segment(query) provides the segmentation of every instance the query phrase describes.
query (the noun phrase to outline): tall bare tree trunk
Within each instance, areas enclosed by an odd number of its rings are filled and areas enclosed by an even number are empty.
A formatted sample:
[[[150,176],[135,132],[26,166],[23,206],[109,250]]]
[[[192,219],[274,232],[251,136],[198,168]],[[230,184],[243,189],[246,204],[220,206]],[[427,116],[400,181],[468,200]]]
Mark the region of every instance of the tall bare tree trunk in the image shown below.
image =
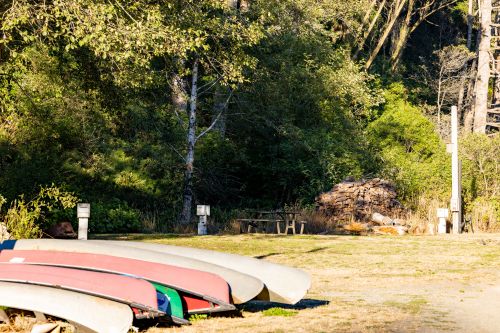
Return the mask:
[[[472,131],[474,116],[475,101],[477,73],[477,66],[479,50],[479,46],[481,38],[481,34],[479,30],[476,36],[475,49],[476,57],[474,58],[470,67],[470,75],[468,79],[467,91],[467,95],[466,99],[469,105],[469,108],[464,118],[464,128],[465,133],[469,133]]]
[[[399,63],[403,50],[409,37],[411,20],[413,12],[415,1],[413,0],[409,0],[406,15],[404,19],[401,23],[400,29],[398,30],[397,37],[394,43],[391,47],[391,70],[394,71]]]
[[[495,59],[494,57],[494,62],[492,65],[492,69],[494,69],[495,75],[493,79],[493,85],[492,100],[492,104],[496,106],[500,104],[500,76],[499,78],[500,72],[500,59]]]
[[[192,81],[188,117],[187,151],[186,153],[185,164],[184,188],[183,197],[183,206],[179,220],[180,223],[184,225],[189,224],[191,220],[192,205],[193,197],[193,172],[195,152],[196,134],[196,122],[197,100],[198,65],[198,59],[195,59],[192,70]]]
[[[214,124],[213,129],[218,132],[221,138],[225,137],[226,128],[226,124],[228,105],[228,97],[230,94],[230,90],[222,86],[218,85],[215,90],[214,95],[214,100],[212,120]]]
[[[490,74],[490,57],[489,57],[491,34],[491,14],[492,0],[481,0],[481,39],[479,45],[478,63],[476,87],[476,96],[474,108],[474,118],[473,131],[476,133],[485,133],[487,116],[488,100],[488,89]]]
[[[364,27],[368,21],[372,12],[372,11],[378,0],[371,0],[369,7],[366,12],[360,25],[358,29],[358,36],[363,31]]]
[[[471,50],[472,44],[472,33],[474,17],[473,12],[473,0],[468,0],[468,4],[467,23],[467,47],[470,51]]]
[[[496,51],[491,51],[491,60],[493,61],[490,69],[494,72],[493,83],[492,104],[496,107],[500,102],[500,58]],[[498,29],[496,25],[490,30],[496,38],[493,39],[493,47],[498,48],[499,44],[499,40],[497,36],[499,36]],[[494,13],[494,17],[492,17],[492,22],[497,23],[499,22],[500,14],[497,10]]]
[[[395,8],[391,16],[389,21],[385,27],[384,31],[379,39],[377,44],[371,53],[371,54],[365,65],[365,68],[368,69],[370,68],[385,42],[392,31],[395,24],[398,18],[406,4],[407,0],[398,0],[395,5]]]
[[[460,79],[460,84],[458,97],[457,106],[458,119],[459,123],[460,124],[462,120],[464,112],[463,113],[465,87],[467,76],[467,65],[465,65],[465,69],[463,74],[461,78]]]
[[[356,50],[354,54],[353,58],[356,59],[358,58],[359,54],[363,48],[375,25],[379,18],[381,13],[385,6],[386,2],[386,0],[382,0],[381,4],[380,4],[376,13],[374,17],[373,17],[367,30],[363,32],[361,41],[359,42]]]
[[[469,106],[468,110],[464,117],[464,125],[463,129],[465,133],[471,133],[472,129],[474,117],[475,99],[476,82],[475,78],[477,77],[476,71],[477,60],[477,56],[473,61],[471,65],[471,72],[467,89],[467,99]]]

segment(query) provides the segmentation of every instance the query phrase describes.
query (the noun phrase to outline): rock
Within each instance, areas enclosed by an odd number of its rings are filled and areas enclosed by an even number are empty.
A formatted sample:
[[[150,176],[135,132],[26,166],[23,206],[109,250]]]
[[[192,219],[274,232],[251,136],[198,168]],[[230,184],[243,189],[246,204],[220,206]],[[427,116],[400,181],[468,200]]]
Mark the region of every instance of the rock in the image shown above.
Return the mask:
[[[343,229],[353,234],[359,234],[365,232],[366,232],[370,229],[369,228],[368,224],[365,223],[353,222],[349,224],[343,226]]]
[[[400,226],[375,226],[371,228],[375,234],[386,235],[405,235],[408,231],[406,227]]]
[[[0,223],[0,241],[6,240],[10,239],[10,234],[7,229],[6,225],[4,223]]]
[[[436,227],[433,223],[428,223],[425,228],[424,233],[428,235],[435,235],[435,231]]]
[[[77,235],[74,230],[70,222],[59,222],[48,229],[45,233],[49,236],[54,238],[63,239],[72,239],[77,238]]]
[[[53,323],[46,323],[42,324],[38,324],[34,325],[31,331],[31,333],[49,333],[54,331],[58,326],[57,324]]]
[[[4,309],[0,308],[0,322],[3,322],[9,325],[11,324],[10,321],[9,317],[5,311]]]

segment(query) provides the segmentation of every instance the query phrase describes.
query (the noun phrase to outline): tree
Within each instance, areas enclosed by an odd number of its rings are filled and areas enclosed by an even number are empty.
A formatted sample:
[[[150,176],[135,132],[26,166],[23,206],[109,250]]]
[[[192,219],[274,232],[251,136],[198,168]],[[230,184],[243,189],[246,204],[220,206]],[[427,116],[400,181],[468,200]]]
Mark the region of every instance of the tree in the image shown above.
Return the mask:
[[[431,82],[437,94],[436,99],[437,110],[438,128],[441,122],[441,116],[443,107],[450,107],[458,104],[457,99],[463,87],[463,79],[469,75],[467,65],[470,60],[474,58],[474,54],[468,51],[468,49],[464,46],[447,46],[436,52],[437,60],[437,73],[431,74],[429,72],[429,82]]]
[[[133,89],[148,85],[164,84],[159,74],[172,72],[171,63],[176,62],[177,77],[174,81],[172,99],[176,100],[177,111],[187,105],[179,94],[183,89],[183,79],[191,78],[186,136],[184,204],[181,215],[181,223],[190,222],[192,195],[192,177],[194,158],[194,147],[197,141],[214,128],[217,118],[199,133],[196,133],[196,115],[198,108],[197,102],[200,95],[207,93],[215,83],[228,87],[245,81],[244,70],[255,65],[254,59],[246,54],[245,48],[256,44],[262,37],[259,21],[252,22],[243,16],[231,15],[225,1],[211,0],[169,3],[162,6],[146,1],[123,4],[102,1],[92,2],[80,0],[33,3],[21,0],[12,4],[1,27],[6,37],[2,44],[15,45],[18,35],[28,42],[37,40],[54,45],[62,43],[66,52],[86,48],[90,49],[98,59],[111,68],[116,84]],[[164,67],[158,71],[157,63]],[[201,78],[203,86],[197,85]]]
[[[482,0],[480,8],[481,8],[481,36],[479,44],[477,70],[477,75],[475,89],[474,118],[473,128],[475,133],[485,133],[486,129],[486,125],[488,104],[488,91],[490,75],[490,68],[491,16],[492,0]]]
[[[411,34],[428,18],[432,15],[456,2],[458,0],[394,0],[391,4],[386,23],[383,26],[382,32],[378,38],[375,47],[371,50],[368,58],[365,64],[365,68],[369,69],[378,55],[384,44],[388,41],[391,33],[395,35],[391,43],[391,53],[390,57],[391,63],[391,68],[394,72],[398,64],[405,46]]]

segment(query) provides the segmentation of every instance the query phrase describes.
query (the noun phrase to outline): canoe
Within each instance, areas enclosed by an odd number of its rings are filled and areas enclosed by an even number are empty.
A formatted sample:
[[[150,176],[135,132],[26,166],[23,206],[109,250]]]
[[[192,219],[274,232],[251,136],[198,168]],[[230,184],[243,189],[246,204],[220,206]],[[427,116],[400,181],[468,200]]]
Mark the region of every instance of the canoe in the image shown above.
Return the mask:
[[[0,282],[0,306],[39,312],[63,319],[82,327],[91,332],[127,333],[132,325],[133,315],[130,307],[125,304],[89,295],[66,290],[36,285],[30,285],[7,282]]]
[[[165,314],[158,310],[158,303],[156,290],[152,284],[146,281],[131,277],[113,274],[49,266],[29,265],[17,263],[0,263],[0,281],[27,284],[40,285],[68,290],[87,294],[126,304],[135,309],[142,310],[138,312],[138,317],[154,317]]]
[[[107,255],[71,252],[35,250],[1,250],[0,255],[0,263],[20,263],[74,268],[126,275],[141,278],[153,283],[157,290],[165,294],[164,289],[172,288],[179,291],[187,307],[187,312],[191,314],[235,310],[234,305],[230,304],[230,297],[227,283],[220,277],[215,274],[168,265]],[[179,312],[178,306],[174,306],[171,311]],[[179,310],[182,314],[182,302]]]
[[[167,301],[167,307],[164,312],[171,316],[175,322],[180,323],[176,318],[184,320],[184,310],[183,301],[180,295],[175,289],[169,288],[165,286],[160,284],[152,283],[158,293],[162,293],[166,297]]]
[[[140,260],[164,264],[212,273],[220,276],[227,282],[232,300],[234,304],[239,304],[244,303],[254,298],[261,293],[264,287],[263,282],[252,276],[227,268],[191,258],[174,255],[167,255],[158,252],[107,244],[91,243],[89,241],[77,240],[41,239],[23,239],[21,240],[8,240],[0,243],[0,250],[4,249],[27,250],[44,250],[112,255],[118,257]]]
[[[177,255],[192,258],[203,258],[202,260],[209,263],[214,264],[250,275],[262,281],[265,286],[264,290],[258,295],[257,299],[283,303],[288,304],[295,304],[303,298],[311,286],[311,278],[309,274],[299,269],[269,262],[264,260],[243,256],[189,247],[176,246],[154,243],[127,241],[92,240],[91,242],[97,244],[109,244],[146,250],[155,251],[170,255]]]

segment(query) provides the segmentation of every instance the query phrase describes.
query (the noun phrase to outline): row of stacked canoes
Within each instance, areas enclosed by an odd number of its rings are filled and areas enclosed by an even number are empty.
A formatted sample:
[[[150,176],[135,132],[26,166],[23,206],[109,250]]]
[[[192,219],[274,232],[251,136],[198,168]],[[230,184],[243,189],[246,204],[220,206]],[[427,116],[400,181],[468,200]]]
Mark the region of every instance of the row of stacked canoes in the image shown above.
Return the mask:
[[[11,240],[0,243],[0,306],[42,313],[67,320],[82,331],[114,333],[127,332],[134,321],[149,318],[177,324],[187,324],[190,315],[235,311],[238,305],[254,300],[294,304],[302,298],[310,287],[310,276],[301,270],[248,257],[200,249],[130,241],[91,241],[39,239],[35,240]]]

